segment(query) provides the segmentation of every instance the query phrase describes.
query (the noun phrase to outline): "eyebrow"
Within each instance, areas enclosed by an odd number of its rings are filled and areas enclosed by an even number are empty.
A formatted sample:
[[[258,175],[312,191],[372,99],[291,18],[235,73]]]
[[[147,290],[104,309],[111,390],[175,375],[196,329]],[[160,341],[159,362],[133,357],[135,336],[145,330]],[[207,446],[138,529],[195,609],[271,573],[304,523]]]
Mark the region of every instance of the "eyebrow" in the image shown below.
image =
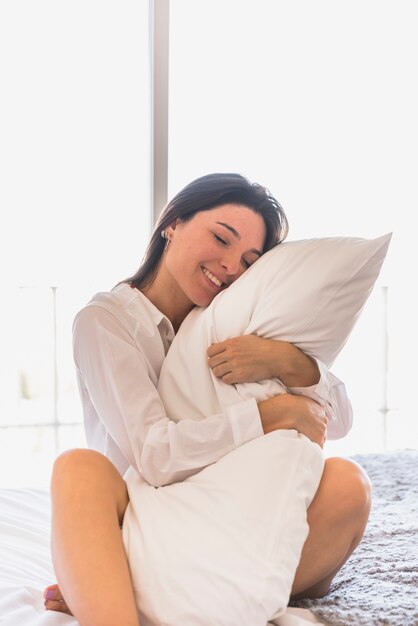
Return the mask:
[[[230,225],[226,223],[217,221],[216,223],[228,229],[237,239],[241,239],[241,236],[237,230]],[[251,252],[261,257],[263,253],[256,249],[252,249],[248,251]]]

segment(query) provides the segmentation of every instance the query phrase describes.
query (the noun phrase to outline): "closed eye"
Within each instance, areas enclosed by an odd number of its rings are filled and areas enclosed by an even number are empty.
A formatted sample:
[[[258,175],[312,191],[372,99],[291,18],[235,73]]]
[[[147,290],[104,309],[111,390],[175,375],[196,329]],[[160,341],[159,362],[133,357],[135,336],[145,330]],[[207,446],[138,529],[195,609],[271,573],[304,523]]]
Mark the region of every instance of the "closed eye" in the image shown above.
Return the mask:
[[[226,240],[222,238],[222,237],[215,233],[213,233],[213,235],[215,239],[220,245],[224,246],[228,246],[231,244]],[[245,270],[249,268],[253,263],[247,260],[243,257],[242,256],[241,261],[241,262]]]
[[[223,239],[218,235],[214,234],[214,236],[217,241],[223,245],[228,245],[228,242]]]

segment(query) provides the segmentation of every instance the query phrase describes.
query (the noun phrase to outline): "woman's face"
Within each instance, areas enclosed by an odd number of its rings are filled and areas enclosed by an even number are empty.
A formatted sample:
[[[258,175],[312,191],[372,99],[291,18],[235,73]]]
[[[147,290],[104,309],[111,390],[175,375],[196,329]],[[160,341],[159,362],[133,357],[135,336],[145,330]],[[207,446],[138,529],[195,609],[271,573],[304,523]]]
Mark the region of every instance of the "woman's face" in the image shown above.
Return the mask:
[[[266,234],[265,222],[261,216],[243,205],[225,204],[213,209],[196,213],[190,220],[177,222],[165,230],[170,242],[165,254],[165,266],[171,278],[191,303],[200,306],[207,306],[218,293],[227,287],[261,256]]]

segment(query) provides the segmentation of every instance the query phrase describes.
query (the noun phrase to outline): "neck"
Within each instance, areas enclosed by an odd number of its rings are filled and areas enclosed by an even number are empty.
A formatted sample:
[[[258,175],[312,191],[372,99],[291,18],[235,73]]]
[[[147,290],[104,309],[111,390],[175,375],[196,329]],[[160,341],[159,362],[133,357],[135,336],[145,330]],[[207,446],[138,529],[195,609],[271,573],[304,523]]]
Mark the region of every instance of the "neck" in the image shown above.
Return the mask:
[[[157,276],[154,281],[149,285],[141,288],[142,293],[169,319],[173,326],[176,333],[184,319],[194,306],[185,296],[174,289]]]

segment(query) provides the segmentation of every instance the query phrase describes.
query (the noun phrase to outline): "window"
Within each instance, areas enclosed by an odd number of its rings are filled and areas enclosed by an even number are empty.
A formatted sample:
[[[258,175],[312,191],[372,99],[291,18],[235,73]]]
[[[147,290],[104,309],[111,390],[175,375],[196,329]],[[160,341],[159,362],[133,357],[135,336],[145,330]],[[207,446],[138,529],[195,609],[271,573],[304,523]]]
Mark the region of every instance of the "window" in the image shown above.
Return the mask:
[[[111,289],[116,282],[137,270],[151,229],[150,198],[150,118],[149,3],[82,0],[69,3],[42,0],[0,3],[0,164],[2,175],[0,202],[8,230],[2,229],[1,259],[2,289],[0,428],[0,485],[48,485],[51,463],[60,450],[86,444],[71,352],[71,326],[74,315],[96,291]]]
[[[376,236],[394,230],[394,235],[381,277],[347,346],[332,370],[345,381],[354,406],[355,426],[346,440],[330,445],[329,451],[348,453],[418,445],[417,416],[413,394],[417,340],[414,328],[416,313],[410,268],[417,266],[415,234],[409,223],[418,201],[416,184],[418,132],[418,99],[413,79],[418,49],[412,0],[401,3],[355,0],[349,3],[269,0],[174,0],[170,3],[169,74],[168,197],[197,176],[213,171],[238,171],[266,185],[282,203],[290,219],[290,239],[339,235]],[[71,352],[71,325],[75,313],[96,291],[106,290],[139,267],[151,227],[150,207],[157,196],[162,209],[165,194],[152,192],[151,125],[155,111],[151,113],[150,28],[150,2],[76,0],[70,2],[0,2],[0,166],[2,174],[0,204],[4,218],[1,236],[2,305],[0,331],[0,485],[46,485],[52,461],[60,450],[85,444]],[[158,147],[166,151],[164,132]]]
[[[417,265],[415,234],[409,223],[418,201],[416,184],[418,132],[418,96],[411,77],[415,75],[418,44],[414,28],[414,3],[364,0],[345,3],[329,0],[288,2],[272,0],[249,1],[241,0],[176,0],[170,4],[170,65],[169,196],[195,177],[214,171],[237,171],[267,186],[283,205],[290,220],[290,239],[343,235],[372,237],[395,231],[380,279],[342,355],[332,370],[344,380],[354,407],[355,425],[347,439],[328,445],[330,452],[362,452],[394,447],[418,446],[417,412],[409,390],[414,389],[414,364],[417,342],[415,328],[416,307],[409,283],[411,268]]]

